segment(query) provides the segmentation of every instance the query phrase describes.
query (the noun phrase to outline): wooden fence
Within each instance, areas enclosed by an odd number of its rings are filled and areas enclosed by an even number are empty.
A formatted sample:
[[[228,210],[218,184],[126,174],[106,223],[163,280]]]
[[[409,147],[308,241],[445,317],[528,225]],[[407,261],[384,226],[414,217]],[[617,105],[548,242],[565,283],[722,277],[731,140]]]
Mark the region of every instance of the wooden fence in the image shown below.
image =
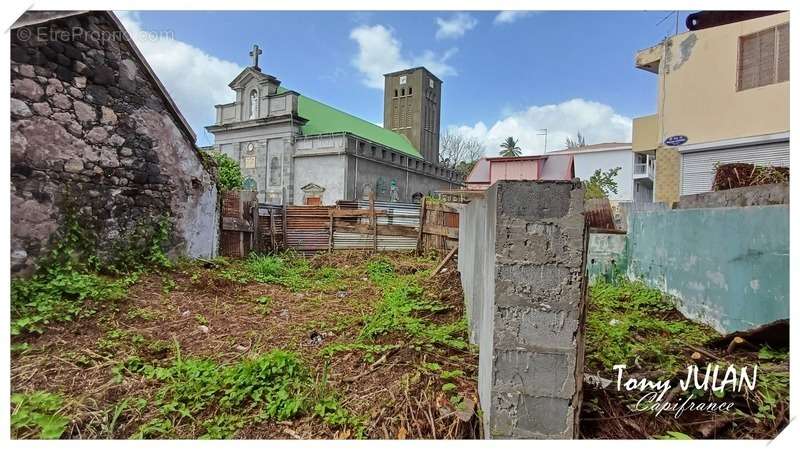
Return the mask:
[[[228,191],[223,198],[220,255],[228,257],[243,257],[252,252],[266,253],[288,249],[307,255],[322,251],[353,249],[373,251],[413,251],[422,252],[430,249],[445,252],[457,247],[458,233],[458,212],[444,203],[433,203],[425,198],[422,205],[408,203],[376,202],[373,197],[368,201],[340,201],[334,206],[284,206],[257,203],[254,192],[238,191]]]
[[[458,211],[444,203],[437,202],[433,202],[427,198],[423,198],[420,215],[420,223],[424,224],[419,230],[417,246],[417,252],[420,253],[427,249],[432,249],[448,251],[458,246],[458,228],[459,218]]]

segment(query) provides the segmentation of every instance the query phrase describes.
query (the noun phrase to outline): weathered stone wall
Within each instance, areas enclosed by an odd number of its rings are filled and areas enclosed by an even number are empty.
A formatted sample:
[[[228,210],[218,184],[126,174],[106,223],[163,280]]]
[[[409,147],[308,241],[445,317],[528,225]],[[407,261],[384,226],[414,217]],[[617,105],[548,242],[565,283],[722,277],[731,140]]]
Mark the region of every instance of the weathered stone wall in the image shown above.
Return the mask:
[[[470,317],[470,329],[479,342],[479,391],[486,435],[493,438],[572,438],[576,436],[583,365],[583,328],[586,280],[585,271],[587,235],[583,210],[583,191],[580,182],[500,181],[487,190],[485,199],[474,200],[463,209],[459,243],[466,253],[459,258]],[[479,272],[468,270],[472,263],[483,269]],[[474,237],[472,241],[461,238],[461,233]]]
[[[731,207],[764,206],[768,205],[789,204],[789,183],[777,183],[762,185],[744,187],[720,191],[681,196],[676,209]]]
[[[37,259],[46,253],[68,210],[73,212],[81,225],[98,238],[100,259],[112,259],[133,232],[149,234],[161,219],[167,216],[170,224],[169,255],[208,256],[214,254],[217,240],[217,193],[213,178],[203,166],[190,136],[180,124],[155,82],[107,13],[95,12],[25,27],[11,32],[11,258],[12,274],[30,274]],[[134,246],[147,243],[130,241]]]

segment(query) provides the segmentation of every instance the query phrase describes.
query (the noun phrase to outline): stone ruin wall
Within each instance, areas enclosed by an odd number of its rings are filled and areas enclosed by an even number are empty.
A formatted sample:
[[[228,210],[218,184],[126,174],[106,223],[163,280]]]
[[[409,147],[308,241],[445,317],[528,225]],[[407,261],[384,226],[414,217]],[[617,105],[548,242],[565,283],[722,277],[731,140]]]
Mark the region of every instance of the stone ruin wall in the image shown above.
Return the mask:
[[[11,31],[11,275],[32,273],[37,259],[46,254],[69,209],[74,212],[80,224],[96,235],[100,259],[112,258],[113,243],[123,241],[138,227],[150,226],[167,216],[171,227],[167,255],[210,256],[216,252],[218,199],[214,179],[202,164],[200,156],[188,134],[183,132],[154,81],[106,13],[95,12],[26,27]]]

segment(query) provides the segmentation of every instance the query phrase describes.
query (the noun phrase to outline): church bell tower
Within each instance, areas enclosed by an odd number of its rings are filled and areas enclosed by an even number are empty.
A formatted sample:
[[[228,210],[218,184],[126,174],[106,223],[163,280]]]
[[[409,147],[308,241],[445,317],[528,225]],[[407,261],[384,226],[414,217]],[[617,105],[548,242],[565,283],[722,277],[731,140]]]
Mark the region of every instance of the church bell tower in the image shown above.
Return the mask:
[[[405,135],[427,162],[438,164],[439,160],[440,117],[441,105],[441,89],[442,81],[424,67],[419,67],[385,74],[384,111],[384,127],[398,133]]]

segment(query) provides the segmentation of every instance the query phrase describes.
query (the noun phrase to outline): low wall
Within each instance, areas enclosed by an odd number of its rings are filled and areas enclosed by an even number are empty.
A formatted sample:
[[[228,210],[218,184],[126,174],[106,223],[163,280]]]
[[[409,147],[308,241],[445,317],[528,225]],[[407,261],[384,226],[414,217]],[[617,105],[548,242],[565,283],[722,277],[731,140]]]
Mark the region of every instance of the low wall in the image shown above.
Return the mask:
[[[486,436],[492,438],[575,438],[580,407],[583,366],[583,322],[584,318],[586,230],[583,206],[583,190],[580,182],[501,181],[492,186],[483,198],[474,199],[460,213],[459,262],[470,324],[470,337],[480,347],[478,388]]]
[[[706,323],[722,333],[745,330],[789,316],[789,205],[670,210],[632,213],[629,219],[627,254],[629,277],[639,279],[672,295],[678,300],[680,310],[688,317]]]
[[[778,183],[745,187],[713,192],[681,196],[680,200],[677,205],[678,210],[679,209],[730,207],[764,206],[769,205],[789,204],[789,183]]]
[[[490,295],[488,279],[493,275],[487,271],[487,265],[491,266],[494,262],[494,255],[487,238],[487,201],[484,195],[473,199],[461,209],[459,214],[458,269],[461,276],[463,290],[464,294],[467,319],[469,324],[469,335],[470,343],[477,345],[485,299]]]
[[[627,268],[627,235],[624,233],[612,233],[592,231],[589,236],[589,243],[587,259],[587,269],[590,282],[598,278],[603,278],[608,282],[618,275],[625,275]]]

